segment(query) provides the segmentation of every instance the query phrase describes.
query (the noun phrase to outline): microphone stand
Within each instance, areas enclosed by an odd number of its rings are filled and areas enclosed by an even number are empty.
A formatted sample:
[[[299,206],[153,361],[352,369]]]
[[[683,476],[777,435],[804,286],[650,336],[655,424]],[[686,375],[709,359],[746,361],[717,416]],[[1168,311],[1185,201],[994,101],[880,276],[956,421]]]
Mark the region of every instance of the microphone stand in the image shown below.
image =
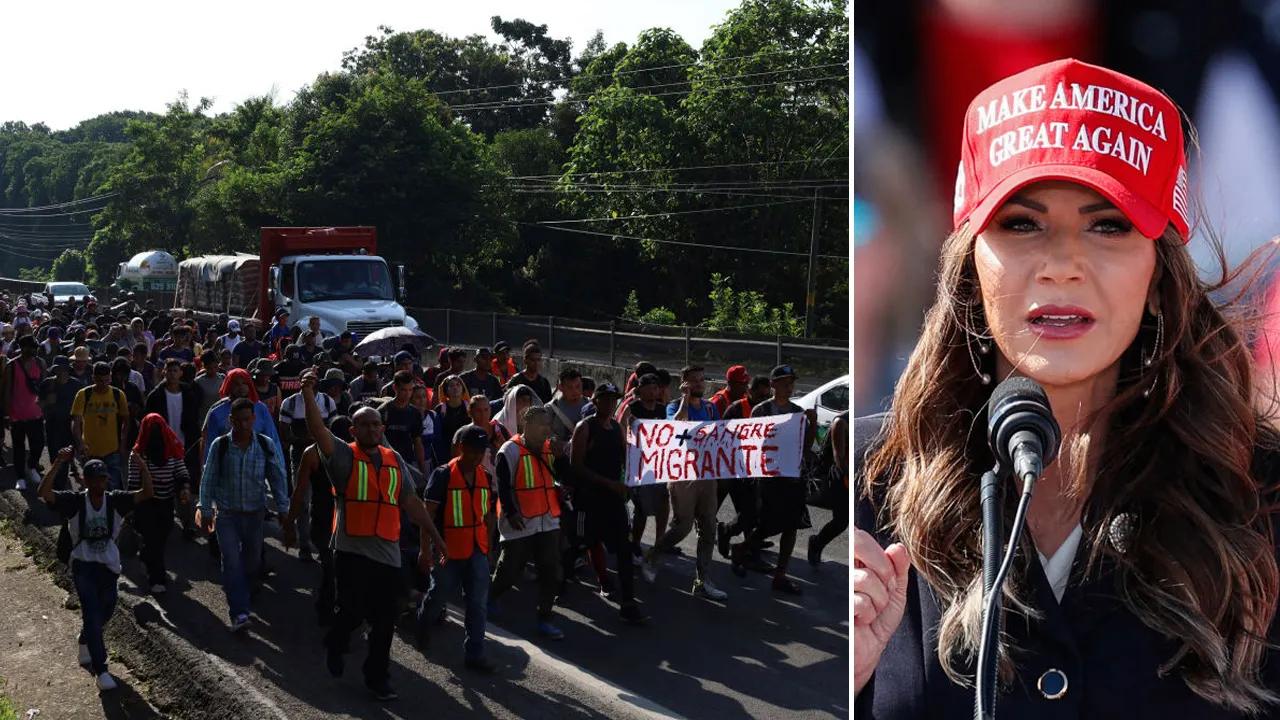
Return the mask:
[[[1007,551],[1002,546],[1001,478],[1006,474],[998,464],[984,475],[981,484],[981,505],[983,517],[983,574],[984,604],[982,632],[975,678],[975,720],[994,720],[1002,607],[1002,588],[1011,566],[1017,541],[1025,526],[1026,514],[1037,474],[1029,473],[1023,477],[1023,491],[1017,508]]]

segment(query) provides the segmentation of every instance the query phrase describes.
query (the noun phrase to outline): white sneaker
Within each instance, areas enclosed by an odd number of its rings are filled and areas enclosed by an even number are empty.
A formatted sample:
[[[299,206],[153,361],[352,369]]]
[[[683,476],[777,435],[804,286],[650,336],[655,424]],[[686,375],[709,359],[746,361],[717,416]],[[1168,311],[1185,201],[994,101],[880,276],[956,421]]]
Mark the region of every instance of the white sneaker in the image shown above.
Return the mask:
[[[648,583],[654,583],[658,572],[658,562],[657,553],[651,549],[645,553],[644,559],[641,564],[641,571],[644,578]]]
[[[92,661],[90,652],[88,646],[85,644],[80,644],[79,646],[78,661],[80,666],[89,666]]]
[[[716,601],[724,601],[728,597],[727,593],[717,588],[709,581],[695,581],[694,588],[694,594]]]
[[[150,589],[152,594],[164,594],[167,590],[167,585],[158,583],[152,585]]]
[[[15,482],[15,489],[19,491],[27,491],[27,484],[26,480],[22,477],[18,477]]]
[[[41,482],[42,482],[42,478],[40,474],[36,469],[33,468],[28,471],[28,477],[30,482],[38,487]]]
[[[117,688],[117,683],[114,677],[108,672],[105,671],[98,675],[96,681],[98,689],[102,691],[109,691]]]

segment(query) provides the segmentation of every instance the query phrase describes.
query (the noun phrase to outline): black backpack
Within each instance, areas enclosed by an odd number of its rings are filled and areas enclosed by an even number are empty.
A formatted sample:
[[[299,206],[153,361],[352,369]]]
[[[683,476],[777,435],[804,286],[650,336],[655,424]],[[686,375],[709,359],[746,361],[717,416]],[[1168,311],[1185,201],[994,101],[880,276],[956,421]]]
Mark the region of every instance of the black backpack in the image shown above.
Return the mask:
[[[217,446],[218,460],[220,469],[224,461],[230,445],[232,441],[230,432],[216,437],[214,442]],[[274,449],[274,441],[269,437],[261,433],[255,433],[255,436],[265,456],[269,459],[273,457]]]
[[[835,468],[833,437],[832,433],[828,431],[824,438],[816,460],[810,467],[806,475],[807,481],[807,501],[810,505],[831,510],[835,500],[832,496],[835,481],[833,477]],[[847,417],[847,411],[836,417]]]
[[[69,529],[70,519],[65,520],[60,529],[56,547],[56,554],[59,561],[69,565],[72,553],[79,543],[84,541],[87,532],[85,507],[87,491],[82,490],[78,493],[79,497],[78,510],[76,514],[78,525],[78,539],[73,543]],[[104,510],[107,517],[107,538],[114,537],[115,513],[110,501],[111,494],[107,492],[104,496]]]

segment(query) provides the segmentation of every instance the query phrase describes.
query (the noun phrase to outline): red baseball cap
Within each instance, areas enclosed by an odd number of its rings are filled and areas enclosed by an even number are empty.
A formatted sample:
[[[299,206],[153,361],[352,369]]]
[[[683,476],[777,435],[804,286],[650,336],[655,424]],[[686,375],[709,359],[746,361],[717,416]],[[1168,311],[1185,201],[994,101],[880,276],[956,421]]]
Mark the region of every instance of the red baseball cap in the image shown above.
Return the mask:
[[[726,374],[726,381],[731,382],[746,383],[750,382],[750,375],[745,367],[741,365],[736,365],[728,368]]]
[[[998,82],[977,95],[966,112],[960,164],[955,188],[954,222],[957,229],[967,221],[975,234],[983,231],[996,210],[1020,188],[1037,181],[1052,179],[1075,181],[1097,191],[1121,210],[1145,237],[1158,238],[1171,222],[1185,241],[1189,238],[1186,162],[1180,112],[1167,96],[1146,84],[1111,70],[1069,58],[1034,67]]]

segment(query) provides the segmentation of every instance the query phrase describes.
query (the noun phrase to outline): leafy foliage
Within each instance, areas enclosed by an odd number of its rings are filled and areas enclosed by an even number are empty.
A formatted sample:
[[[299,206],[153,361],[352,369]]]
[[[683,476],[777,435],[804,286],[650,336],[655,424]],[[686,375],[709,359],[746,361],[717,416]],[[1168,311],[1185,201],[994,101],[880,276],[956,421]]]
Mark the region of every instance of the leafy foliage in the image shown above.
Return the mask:
[[[84,282],[88,273],[88,260],[85,253],[75,250],[66,250],[55,259],[49,272],[49,279],[56,281],[73,281]]]
[[[752,290],[734,290],[731,279],[714,272],[711,279],[712,287],[710,298],[712,307],[711,314],[702,324],[706,329],[754,334],[796,336],[802,333],[804,324],[803,317],[795,317],[793,303],[787,302],[779,306],[771,306],[760,292]]]
[[[628,294],[626,306],[623,311],[623,318],[647,325],[676,325],[677,321],[675,314],[672,310],[660,306],[654,307],[647,311],[641,313],[637,293],[633,290]]]
[[[384,26],[342,57],[340,71],[321,74],[286,104],[271,96],[248,98],[226,114],[210,115],[210,102],[181,96],[160,115],[121,110],[56,133],[41,124],[0,123],[0,207],[34,207],[95,198],[58,217],[3,218],[0,228],[0,273],[17,273],[20,266],[51,266],[99,283],[113,280],[117,264],[137,252],[160,248],[181,256],[256,250],[261,226],[364,224],[378,228],[380,253],[409,269],[410,303],[722,327],[748,332],[796,334],[802,325],[793,308],[803,301],[811,231],[825,254],[847,255],[848,25],[846,0],[744,0],[698,49],[667,28],[652,28],[628,42],[609,42],[599,33],[576,54],[570,42],[525,19],[491,18],[495,41],[479,34],[454,38],[427,28],[398,32]],[[819,260],[817,320],[821,335],[847,334],[848,262]]]

